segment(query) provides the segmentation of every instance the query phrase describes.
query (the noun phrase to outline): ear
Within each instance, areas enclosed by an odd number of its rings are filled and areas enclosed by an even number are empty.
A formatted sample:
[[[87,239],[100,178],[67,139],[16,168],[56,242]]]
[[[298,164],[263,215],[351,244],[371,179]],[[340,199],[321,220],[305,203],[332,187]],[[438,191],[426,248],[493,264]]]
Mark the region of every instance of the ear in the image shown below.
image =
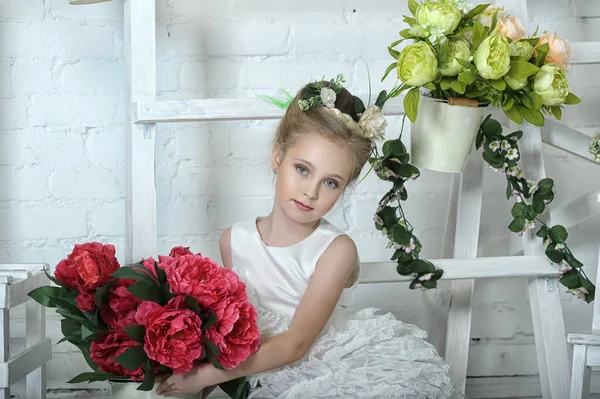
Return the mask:
[[[271,165],[274,172],[276,172],[279,168],[283,160],[284,153],[283,152],[280,145],[279,144],[275,144],[273,145],[272,158]]]

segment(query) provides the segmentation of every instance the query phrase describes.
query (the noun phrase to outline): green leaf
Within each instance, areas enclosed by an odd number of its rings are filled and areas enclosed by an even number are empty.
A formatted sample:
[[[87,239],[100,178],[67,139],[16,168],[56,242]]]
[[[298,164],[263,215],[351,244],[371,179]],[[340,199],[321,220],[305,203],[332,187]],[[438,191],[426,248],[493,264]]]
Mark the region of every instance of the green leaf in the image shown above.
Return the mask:
[[[519,110],[522,117],[532,124],[536,126],[540,127],[544,125],[544,117],[542,113],[538,110],[532,110],[528,108],[520,106],[519,105]],[[522,98],[526,98],[528,97],[524,97]]]
[[[458,80],[466,84],[467,85],[472,84],[477,79],[477,75],[475,72],[467,70],[463,70],[458,76]]]
[[[548,229],[546,226],[542,226],[537,232],[536,235],[537,237],[544,238],[547,236],[549,230]]]
[[[397,60],[400,55],[400,52],[391,48],[392,47],[388,47],[388,51],[391,56],[395,59]]]
[[[149,358],[144,366],[145,377],[141,385],[137,388],[137,390],[144,391],[150,391],[153,389],[155,381],[155,377],[153,368],[150,360]]]
[[[416,17],[416,12],[419,5],[416,1],[417,0],[408,0],[408,6],[410,11],[412,15]]]
[[[550,107],[552,113],[556,120],[561,120],[562,116],[562,110],[560,106],[554,106]]]
[[[528,92],[527,95],[531,101],[533,105],[533,109],[536,110],[538,110],[543,106],[541,98],[537,93],[533,92]]]
[[[583,263],[582,263],[578,260],[568,251],[564,254],[565,260],[565,261],[571,266],[575,268],[579,268],[583,267]]]
[[[215,312],[209,312],[208,315],[202,325],[202,330],[206,330],[211,328],[215,326],[218,320],[217,321],[217,316]]]
[[[485,135],[488,136],[492,136],[501,135],[502,131],[502,125],[496,120],[491,118],[487,118],[481,125],[481,129],[482,128]]]
[[[507,180],[506,194],[506,198],[507,200],[511,198],[512,193],[513,189],[512,190],[512,185],[509,180],[508,182]]]
[[[543,213],[545,209],[545,203],[543,199],[537,193],[533,195],[532,205],[534,210],[539,214]]]
[[[546,249],[545,253],[548,258],[553,262],[558,264],[559,263],[564,259],[563,253],[559,251],[555,250],[555,245],[551,244]]]
[[[56,303],[55,299],[60,298],[63,294],[64,288],[51,286],[43,286],[35,289],[29,292],[27,295],[40,304],[46,307],[56,307]]]
[[[561,242],[565,242],[567,240],[568,236],[567,230],[561,225],[554,225],[550,230],[554,237]]]
[[[504,112],[509,119],[518,124],[522,124],[523,120],[519,110],[515,107],[512,108],[507,110],[504,110]]]
[[[511,210],[511,213],[514,218],[521,217],[525,215],[527,207],[524,203],[520,202],[516,202],[513,206]]]
[[[548,42],[543,44],[536,47],[536,64],[539,68],[540,67],[544,64],[545,60],[550,48]]]
[[[418,109],[420,97],[419,91],[417,87],[414,87],[408,91],[404,99],[404,106],[406,114],[413,124],[416,120]]]
[[[157,284],[157,282],[143,266],[133,267],[135,266],[122,266],[110,275],[119,278],[123,278],[132,279],[138,281],[143,281],[149,284]]]
[[[414,263],[414,258],[410,260],[404,261],[403,262],[399,262],[397,267],[396,269],[398,274],[403,275],[407,275],[411,274],[411,269],[413,261]]]
[[[568,93],[564,104],[568,105],[572,105],[580,103],[582,101],[576,95],[572,93]]]
[[[110,288],[114,285],[116,279],[115,279],[102,286],[97,289],[94,298],[94,302],[97,307],[101,307],[103,305],[108,302],[108,297]]]
[[[388,91],[384,90],[380,92],[375,102],[375,105],[379,107],[381,109],[383,109],[384,105],[387,100],[387,92]]]
[[[121,354],[114,359],[116,362],[125,368],[132,370],[139,368],[148,358],[141,345],[137,345],[128,348]]]
[[[71,319],[61,319],[61,331],[63,335],[67,340],[72,341],[79,344],[82,340],[81,333],[81,324],[75,320]]]
[[[453,80],[450,86],[453,90],[460,94],[464,94],[466,87],[465,83],[464,83],[459,80]]]
[[[420,259],[416,259],[412,264],[410,270],[411,268],[411,273],[415,273],[421,275],[428,273],[433,273],[435,269],[435,266],[430,262],[426,260]]]
[[[504,91],[506,88],[506,82],[502,79],[497,79],[495,80],[489,80],[488,83],[497,90],[500,91]]]
[[[245,399],[249,396],[250,390],[250,385],[245,377],[241,377],[233,380],[228,381],[224,383],[219,384],[219,388],[225,392],[231,399]]]
[[[124,332],[133,340],[140,343],[145,343],[145,335],[146,331],[144,325],[135,325],[131,326],[122,328]]]
[[[456,58],[456,61],[467,71],[473,72],[474,73],[475,68],[473,64],[469,63],[467,60],[459,59],[461,58]]]
[[[517,233],[521,232],[524,228],[526,223],[525,217],[520,216],[518,217],[517,217],[510,223],[508,227],[510,231]]]
[[[506,136],[506,138],[512,141],[517,141],[521,139],[523,135],[523,132],[521,131],[516,131],[512,133],[511,133]]]
[[[110,373],[100,372],[84,372],[71,379],[66,383],[78,383],[87,382],[106,381],[110,379],[118,378],[121,377]]]
[[[478,21],[475,21],[473,27],[472,44],[473,42],[473,51],[475,51],[485,38],[487,36],[487,32],[485,27]]]
[[[149,284],[144,281],[138,281],[130,286],[127,290],[128,291],[141,300],[144,300],[156,302],[160,304],[165,302],[164,294],[160,286],[156,284]]]
[[[81,325],[80,330],[81,328],[81,336],[82,340],[90,342],[90,343],[99,335],[97,331],[88,329],[85,325]]]
[[[357,114],[362,114],[365,110],[365,106],[363,102],[359,97],[355,96],[353,96],[354,106],[354,108]]]
[[[410,244],[410,239],[412,236],[410,232],[404,227],[399,224],[395,224],[397,225],[392,226],[391,230],[392,236],[394,240],[396,243],[401,245],[406,246]]]
[[[576,288],[579,284],[579,274],[575,271],[570,271],[566,273],[559,279],[559,280],[561,284],[570,289]]]
[[[96,372],[100,372],[99,367],[95,362],[91,360],[90,349],[91,344],[89,343],[82,343],[76,345],[77,347],[81,352],[83,356],[90,368]]]
[[[510,71],[506,74],[513,79],[521,79],[532,75],[538,72],[541,69],[535,65],[531,63],[526,61],[515,60],[511,62]]]
[[[463,18],[463,20],[466,20],[471,19],[483,12],[490,4],[482,4],[477,6],[468,12]]]
[[[405,39],[403,38],[398,40],[397,40],[392,43],[391,43],[389,47],[393,48],[404,41]]]

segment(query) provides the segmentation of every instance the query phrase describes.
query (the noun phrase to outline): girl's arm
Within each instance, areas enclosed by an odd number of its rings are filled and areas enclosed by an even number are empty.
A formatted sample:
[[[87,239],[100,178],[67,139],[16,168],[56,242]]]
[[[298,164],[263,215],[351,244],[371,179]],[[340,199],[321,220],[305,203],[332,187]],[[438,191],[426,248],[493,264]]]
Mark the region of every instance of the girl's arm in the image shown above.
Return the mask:
[[[322,255],[310,280],[306,291],[294,315],[288,330],[282,333],[266,339],[261,343],[259,350],[233,370],[222,370],[211,368],[213,384],[217,384],[240,377],[263,372],[278,368],[302,359],[315,341],[329,319],[340,297],[342,292],[353,272],[358,259],[356,247],[353,241],[347,236],[343,235],[336,238]],[[222,259],[225,267],[231,268],[230,229],[221,234],[220,245]]]

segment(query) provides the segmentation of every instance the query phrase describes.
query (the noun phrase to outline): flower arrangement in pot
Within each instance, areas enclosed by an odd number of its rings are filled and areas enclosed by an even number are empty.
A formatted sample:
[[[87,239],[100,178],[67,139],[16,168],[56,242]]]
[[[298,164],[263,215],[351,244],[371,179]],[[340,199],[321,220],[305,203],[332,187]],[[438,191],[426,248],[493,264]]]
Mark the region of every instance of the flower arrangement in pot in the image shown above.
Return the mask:
[[[258,313],[248,300],[246,287],[235,272],[222,267],[208,257],[193,253],[184,247],[174,247],[168,256],[159,256],[157,261],[150,257],[132,265],[120,266],[113,245],[92,242],[76,245],[71,253],[56,266],[54,276],[47,275],[57,286],[43,286],[30,292],[29,296],[42,305],[53,308],[62,316],[61,329],[64,336],[60,342],[67,341],[79,348],[92,371],[83,373],[73,378],[70,383],[110,380],[113,398],[158,398],[154,391],[158,374],[185,373],[201,362],[210,362],[214,367],[233,369],[259,348]],[[244,377],[219,385],[231,398],[246,398],[249,392],[249,386]]]
[[[510,16],[502,9],[483,4],[468,11],[465,0],[427,0],[420,4],[413,0],[408,2],[412,16],[404,16],[404,20],[410,27],[399,32],[401,37],[387,48],[395,60],[387,69],[382,80],[392,71],[396,72],[399,82],[391,92],[396,96],[405,91],[404,106],[406,114],[413,123],[411,130],[411,156],[414,164],[428,169],[445,172],[462,172],[475,141],[476,134],[482,121],[485,106],[499,107],[513,121],[520,124],[525,120],[537,126],[543,126],[545,117],[551,115],[560,120],[562,106],[580,103],[579,98],[570,92],[566,73],[570,52],[569,44],[565,39],[549,34],[526,36],[522,24],[516,16]],[[398,51],[394,48],[407,40],[414,41]]]

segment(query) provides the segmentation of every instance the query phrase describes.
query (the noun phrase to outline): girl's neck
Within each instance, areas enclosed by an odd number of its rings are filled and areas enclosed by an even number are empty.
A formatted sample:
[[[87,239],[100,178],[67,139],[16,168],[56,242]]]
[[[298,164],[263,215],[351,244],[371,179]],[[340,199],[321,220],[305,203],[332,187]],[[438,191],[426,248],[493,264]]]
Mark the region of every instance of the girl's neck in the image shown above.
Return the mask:
[[[267,245],[275,247],[281,247],[290,246],[300,242],[306,238],[317,228],[320,223],[320,219],[308,224],[303,224],[295,222],[290,219],[279,209],[275,207],[269,215],[259,220],[257,226],[260,235],[262,239]]]

